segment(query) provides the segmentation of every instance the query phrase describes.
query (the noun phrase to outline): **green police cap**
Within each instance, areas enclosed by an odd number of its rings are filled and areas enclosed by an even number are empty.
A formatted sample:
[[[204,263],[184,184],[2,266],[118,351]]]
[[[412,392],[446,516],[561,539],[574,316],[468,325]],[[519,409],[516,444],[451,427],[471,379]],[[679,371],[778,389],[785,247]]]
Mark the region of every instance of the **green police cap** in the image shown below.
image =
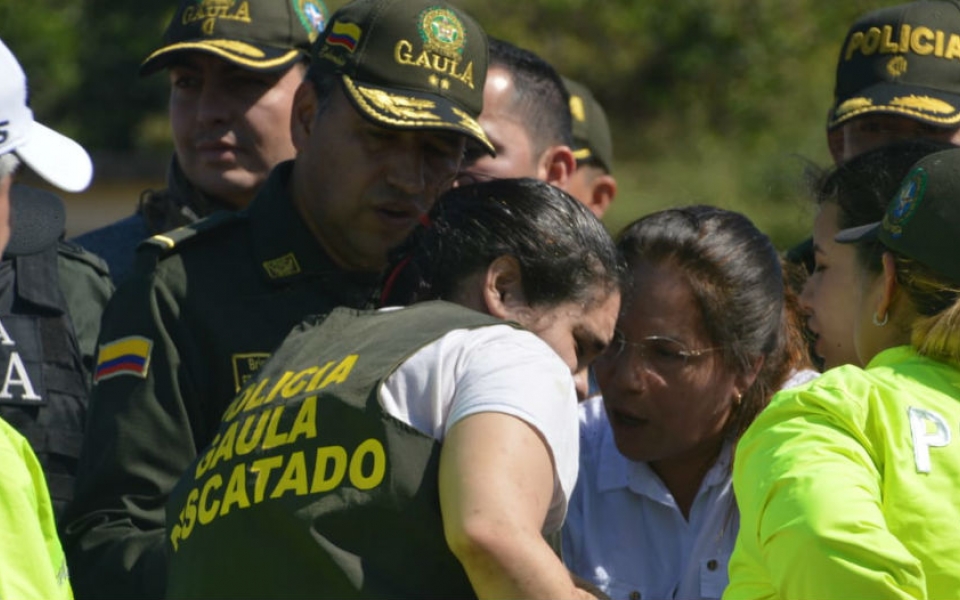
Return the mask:
[[[327,10],[322,0],[181,0],[177,10],[164,33],[162,46],[147,57],[141,65],[140,74],[147,75],[167,66],[177,54],[186,51],[197,51],[212,54],[246,69],[269,72],[282,71],[308,56],[311,42],[317,38],[325,25]]]
[[[563,81],[570,95],[570,108],[572,119],[574,143],[575,143],[574,154],[578,161],[594,160],[600,164],[608,173],[612,171],[613,157],[613,147],[611,133],[606,115],[602,107],[587,87],[576,81],[563,77]]]
[[[477,120],[481,111],[488,58],[487,35],[470,16],[451,6],[437,0],[355,0],[334,13],[323,33],[313,46],[313,69],[340,75],[346,95],[361,114],[382,127],[405,129],[447,130],[465,135],[493,155],[493,147]]]
[[[867,114],[887,114],[903,116],[941,127],[960,127],[960,5],[953,1],[922,0],[869,12],[856,21],[847,34],[837,62],[834,102],[828,117],[828,129],[832,129],[853,118]]]
[[[960,282],[960,263],[956,255],[957,241],[960,237],[960,148],[954,148],[929,155],[918,161],[903,181],[897,193],[889,205],[882,221],[858,227],[841,230],[834,239],[841,243],[855,243],[863,240],[877,239],[887,248],[915,260],[953,281]]]

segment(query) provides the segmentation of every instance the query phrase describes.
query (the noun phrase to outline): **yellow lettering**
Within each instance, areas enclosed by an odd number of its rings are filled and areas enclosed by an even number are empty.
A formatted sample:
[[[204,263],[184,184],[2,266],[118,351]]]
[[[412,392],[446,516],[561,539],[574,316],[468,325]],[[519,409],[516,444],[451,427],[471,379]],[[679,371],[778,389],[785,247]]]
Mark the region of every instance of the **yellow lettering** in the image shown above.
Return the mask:
[[[285,399],[290,398],[301,392],[306,385],[305,377],[310,374],[317,371],[318,367],[310,367],[296,374],[282,390],[281,395]]]
[[[256,480],[254,492],[254,503],[259,503],[263,500],[266,487],[272,470],[282,465],[282,457],[274,456],[275,457],[264,458],[254,461],[251,467],[251,471],[256,473]]]
[[[235,421],[228,428],[224,434],[209,465],[210,469],[214,468],[221,460],[228,460],[232,459],[238,425]]]
[[[205,452],[196,467],[195,474],[196,479],[201,478],[204,473],[209,469],[211,460],[216,451],[221,436],[218,432],[213,439],[209,447]]]
[[[880,40],[880,30],[875,27],[870,27],[865,34],[862,46],[862,55],[867,56],[874,54],[878,47]]]
[[[268,420],[270,413],[263,412],[258,415],[253,414],[248,416],[241,427],[239,436],[236,442],[236,455],[240,456],[248,454],[253,451],[262,439],[264,429]],[[256,421],[256,428],[252,436],[249,433],[251,426],[254,421]]]
[[[210,18],[203,22],[201,27],[202,31],[207,35],[212,35],[215,27],[216,21],[214,18]]]
[[[939,57],[943,57],[944,45],[944,32],[938,29],[935,33],[935,56]]]
[[[346,450],[340,446],[317,447],[314,476],[311,488],[311,493],[325,492],[333,489],[339,485],[345,474],[348,461]],[[326,476],[329,469],[329,462],[332,461],[332,471],[329,477]]]
[[[421,52],[421,53],[413,64],[425,68],[430,69],[431,67],[429,57],[426,52]]]
[[[325,388],[332,383],[343,383],[348,377],[358,359],[358,355],[349,355],[343,359],[318,388],[319,389]]]
[[[301,496],[306,495],[308,490],[306,466],[305,459],[303,451],[297,451],[288,456],[288,461],[287,466],[279,481],[270,496],[273,499],[281,498],[287,492],[293,490],[296,496]]]
[[[334,365],[334,361],[330,361],[319,369],[313,377],[307,387],[307,391],[313,391],[317,389],[320,383],[320,381],[330,368]]]
[[[246,493],[246,477],[245,479],[246,467],[242,463],[235,466],[230,476],[219,513],[222,516],[229,514],[232,505],[236,505],[241,509],[249,507],[250,503]]]
[[[400,40],[395,47],[394,55],[395,61],[401,64],[408,65],[412,64],[412,45],[407,40]]]
[[[880,54],[894,53],[898,51],[899,46],[900,45],[891,41],[893,30],[892,26],[888,25],[884,25],[882,31],[880,46]]]
[[[931,54],[934,50],[931,40],[935,37],[933,31],[926,27],[921,26],[914,29],[911,38],[911,48],[913,52],[919,55],[926,55]]]
[[[948,59],[954,59],[960,57],[960,37],[956,34],[951,34],[949,38],[947,49],[944,56]]]
[[[266,450],[272,448],[285,444],[287,441],[287,434],[277,434],[277,428],[285,406],[281,405],[276,407],[272,410],[270,422],[262,448]]]
[[[254,392],[254,388],[251,386],[247,386],[230,405],[224,413],[222,420],[227,421],[232,420],[244,407],[247,402]]]
[[[248,23],[251,22],[250,15],[250,11],[248,2],[243,1],[237,11],[233,17],[234,19],[244,21]]]
[[[184,539],[188,538],[196,522],[197,512],[197,503],[199,496],[199,491],[195,488],[188,493],[186,504],[182,512],[183,516],[182,521],[181,538]]]
[[[899,52],[904,53],[909,50],[911,30],[911,26],[907,24],[903,24],[901,28],[899,43]]]
[[[474,88],[473,71],[473,63],[469,62],[466,67],[464,73],[460,76],[460,80],[467,85],[472,89]]]
[[[209,505],[207,501],[211,491],[222,487],[222,477],[218,474],[214,474],[204,485],[199,500],[198,515],[200,524],[206,525],[210,523],[216,516],[220,504],[219,500],[215,500]]]
[[[195,13],[196,11],[194,7],[187,6],[183,13],[181,22],[185,25],[191,23],[195,18]]]
[[[288,443],[293,443],[302,436],[312,440],[317,436],[316,413],[317,396],[311,396],[304,399],[293,425],[289,433]]]
[[[275,384],[267,397],[263,402],[263,404],[268,404],[274,400],[277,395],[286,384],[295,374],[291,371],[286,371],[281,377],[279,381]]]
[[[265,378],[259,382],[255,389],[251,392],[250,397],[243,409],[245,411],[249,411],[263,404],[265,398],[261,397],[260,395],[269,383],[269,378]]]
[[[850,60],[853,54],[857,49],[862,47],[864,37],[863,33],[858,31],[851,36],[844,55],[845,60]]]
[[[380,484],[384,478],[386,467],[386,456],[383,446],[379,440],[371,438],[361,443],[354,452],[349,464],[349,477],[353,486],[360,490],[368,490]],[[372,467],[368,475],[363,474],[363,464],[368,454],[372,460]]]

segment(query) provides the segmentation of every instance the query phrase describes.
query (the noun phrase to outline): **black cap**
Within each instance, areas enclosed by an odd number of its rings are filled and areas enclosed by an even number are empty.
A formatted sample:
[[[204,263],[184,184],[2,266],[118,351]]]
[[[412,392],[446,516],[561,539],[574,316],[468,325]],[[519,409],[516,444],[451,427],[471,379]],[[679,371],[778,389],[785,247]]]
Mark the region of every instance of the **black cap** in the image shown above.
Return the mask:
[[[269,72],[282,71],[308,56],[311,42],[316,39],[325,26],[327,10],[322,0],[181,0],[179,5],[163,36],[163,46],[148,56],[140,66],[140,75],[147,75],[167,66],[176,54],[185,51],[197,51],[212,54],[246,69]]]
[[[340,74],[347,97],[362,115],[384,128],[446,130],[466,135],[493,155],[494,149],[477,120],[481,111],[488,58],[487,36],[473,18],[458,9],[437,0],[355,0],[334,13],[322,35],[313,46],[313,69]]]
[[[839,243],[854,243],[875,238],[889,249],[915,260],[951,280],[960,282],[960,262],[957,258],[957,241],[960,237],[960,148],[954,148],[929,155],[918,161],[904,179],[897,193],[889,205],[882,221],[840,231],[834,238]]]
[[[594,160],[600,164],[608,173],[612,171],[613,159],[613,147],[610,127],[605,113],[602,107],[586,86],[576,81],[563,77],[563,82],[570,96],[570,110],[572,118],[574,144],[574,154],[578,161]]]
[[[904,116],[937,126],[946,127],[960,127],[960,5],[951,0],[922,0],[869,12],[858,19],[848,32],[837,63],[834,103],[828,116],[828,130],[858,116],[879,113]]]

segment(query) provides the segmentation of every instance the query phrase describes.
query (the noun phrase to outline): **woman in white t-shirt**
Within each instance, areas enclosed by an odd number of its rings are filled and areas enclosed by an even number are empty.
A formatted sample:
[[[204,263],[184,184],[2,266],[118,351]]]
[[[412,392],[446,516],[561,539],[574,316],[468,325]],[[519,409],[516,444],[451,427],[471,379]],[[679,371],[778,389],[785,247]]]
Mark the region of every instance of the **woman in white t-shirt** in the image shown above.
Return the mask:
[[[627,264],[629,278],[613,344],[593,365],[602,394],[581,404],[581,469],[563,534],[564,559],[571,571],[592,582],[616,600],[648,598],[720,598],[727,583],[727,565],[740,523],[731,487],[731,459],[733,444],[778,388],[815,377],[808,364],[795,297],[787,297],[778,255],[770,241],[744,215],[712,207],[693,206],[658,212],[635,221],[620,234],[617,242]]]
[[[380,311],[358,311],[342,308],[308,320],[293,331],[226,411],[217,438],[179,483],[167,508],[170,563],[168,594],[172,597],[398,597],[565,598],[585,596],[544,537],[559,531],[578,472],[577,403],[572,374],[585,368],[612,341],[623,273],[616,247],[600,222],[572,197],[547,184],[530,179],[494,181],[450,190],[394,255],[383,286]]]

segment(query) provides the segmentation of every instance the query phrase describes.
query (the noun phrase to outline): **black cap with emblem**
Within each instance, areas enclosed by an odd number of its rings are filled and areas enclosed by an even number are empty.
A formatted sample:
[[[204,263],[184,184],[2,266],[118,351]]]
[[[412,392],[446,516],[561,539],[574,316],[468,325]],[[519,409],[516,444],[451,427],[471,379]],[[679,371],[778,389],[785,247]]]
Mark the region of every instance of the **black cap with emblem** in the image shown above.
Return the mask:
[[[581,83],[563,76],[563,81],[570,95],[570,110],[572,118],[573,134],[575,145],[574,154],[579,162],[595,162],[609,173],[612,169],[613,159],[613,147],[610,127],[605,112],[590,90]]]
[[[333,14],[325,30],[313,47],[313,69],[340,74],[346,94],[360,114],[381,126],[389,128],[447,130],[466,135],[493,154],[493,147],[477,121],[481,111],[488,58],[487,35],[470,16],[451,6],[434,0],[354,0]]]
[[[847,33],[837,64],[834,102],[828,117],[828,129],[832,129],[855,117],[867,114],[889,114],[907,117],[935,126],[946,127],[960,127],[960,4],[952,0],[921,0],[869,12],[858,19]]]
[[[913,259],[955,282],[960,283],[960,262],[956,257],[957,240],[960,236],[960,148],[953,148],[926,156],[917,162],[903,181],[897,193],[889,204],[882,221],[840,231],[834,239],[841,243],[854,243],[875,238],[889,249]]]
[[[327,10],[322,0],[181,0],[178,7],[163,36],[163,45],[146,58],[140,68],[140,75],[147,75],[168,66],[177,54],[186,51],[196,51],[212,54],[246,69],[269,72],[284,70],[309,56],[310,45],[325,25]]]

